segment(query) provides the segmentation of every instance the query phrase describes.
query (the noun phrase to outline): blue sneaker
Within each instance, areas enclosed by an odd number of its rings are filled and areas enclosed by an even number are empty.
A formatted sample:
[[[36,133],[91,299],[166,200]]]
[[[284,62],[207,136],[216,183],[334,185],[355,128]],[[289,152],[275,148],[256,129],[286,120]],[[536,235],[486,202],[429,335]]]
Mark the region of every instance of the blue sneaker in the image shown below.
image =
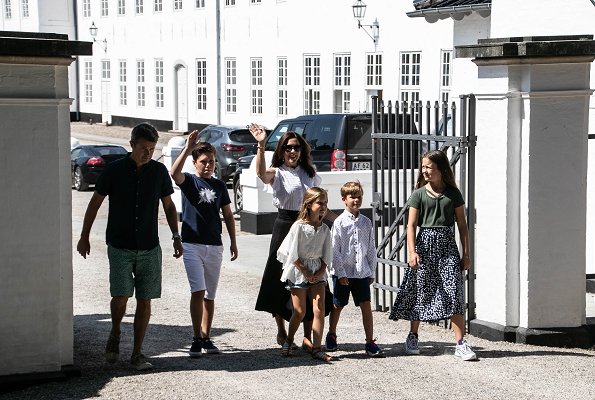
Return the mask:
[[[193,341],[191,347],[189,351],[189,356],[192,358],[199,358],[202,352],[202,339],[200,338],[193,338]]]
[[[373,340],[366,342],[365,349],[366,354],[370,357],[377,358],[383,358],[384,356],[382,349],[380,349],[378,345],[375,343],[376,339],[373,339]]]
[[[327,351],[331,352],[336,351],[338,347],[337,342],[337,335],[334,333],[328,332],[326,336],[325,346]]]

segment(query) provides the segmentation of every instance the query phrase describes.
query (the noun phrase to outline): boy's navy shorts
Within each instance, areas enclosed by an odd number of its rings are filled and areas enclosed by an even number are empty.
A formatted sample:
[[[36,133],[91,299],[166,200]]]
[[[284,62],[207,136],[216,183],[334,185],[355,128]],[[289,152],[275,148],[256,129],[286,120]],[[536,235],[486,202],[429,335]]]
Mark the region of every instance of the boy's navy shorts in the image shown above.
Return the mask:
[[[358,306],[363,302],[367,301],[371,301],[371,295],[369,279],[367,278],[348,278],[349,282],[349,285],[341,285],[338,278],[334,275],[332,276],[333,284],[333,304],[337,307],[343,307],[347,305],[349,301],[349,294],[352,294],[355,305]]]

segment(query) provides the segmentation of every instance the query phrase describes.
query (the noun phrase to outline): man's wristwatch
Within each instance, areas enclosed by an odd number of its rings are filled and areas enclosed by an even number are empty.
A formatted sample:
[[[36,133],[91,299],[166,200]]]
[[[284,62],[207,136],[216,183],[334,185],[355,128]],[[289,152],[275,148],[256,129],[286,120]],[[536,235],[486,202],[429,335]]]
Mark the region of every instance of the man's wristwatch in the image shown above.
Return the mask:
[[[177,240],[175,239],[181,240],[181,237],[179,233],[177,232],[176,232],[172,234],[172,240]]]

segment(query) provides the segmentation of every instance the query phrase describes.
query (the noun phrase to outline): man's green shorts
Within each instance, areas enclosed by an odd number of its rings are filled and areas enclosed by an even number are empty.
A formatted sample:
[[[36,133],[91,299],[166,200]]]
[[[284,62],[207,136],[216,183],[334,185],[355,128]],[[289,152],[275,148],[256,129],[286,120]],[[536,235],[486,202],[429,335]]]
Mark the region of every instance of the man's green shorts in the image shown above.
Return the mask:
[[[149,299],[160,298],[161,294],[161,288],[162,252],[159,245],[150,250],[135,250],[119,249],[112,246],[108,245],[108,256],[110,267],[110,292],[112,297],[124,296],[127,297],[132,297],[136,289],[135,297],[141,299]]]

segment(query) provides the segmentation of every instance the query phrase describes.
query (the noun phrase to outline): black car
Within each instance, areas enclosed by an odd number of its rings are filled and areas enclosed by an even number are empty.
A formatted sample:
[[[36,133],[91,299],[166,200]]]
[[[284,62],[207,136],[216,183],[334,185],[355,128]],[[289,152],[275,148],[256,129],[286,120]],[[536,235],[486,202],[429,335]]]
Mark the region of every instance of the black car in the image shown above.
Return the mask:
[[[99,176],[110,162],[117,160],[126,156],[128,152],[123,146],[103,144],[101,145],[80,145],[71,150],[71,174],[72,184],[75,189],[79,191],[83,191],[87,190],[90,184],[95,184]]]

